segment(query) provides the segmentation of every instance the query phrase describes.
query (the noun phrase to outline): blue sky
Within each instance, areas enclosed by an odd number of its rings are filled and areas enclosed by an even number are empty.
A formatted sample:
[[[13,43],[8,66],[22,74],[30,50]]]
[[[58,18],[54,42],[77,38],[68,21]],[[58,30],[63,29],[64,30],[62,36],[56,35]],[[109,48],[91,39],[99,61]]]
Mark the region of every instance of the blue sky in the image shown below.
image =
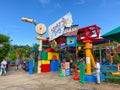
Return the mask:
[[[13,41],[10,43],[20,45],[27,45],[25,44],[31,45],[39,42],[34,38],[39,35],[35,32],[35,27],[33,24],[21,21],[21,17],[26,17],[34,19],[38,22],[36,23],[43,23],[45,24],[47,28],[56,21],[69,12],[71,12],[74,24],[79,24],[79,26],[80,28],[91,25],[96,24],[100,27],[101,27],[101,35],[119,26],[120,26],[120,0],[0,0],[0,33],[5,34],[10,36]],[[48,36],[48,32],[47,31],[46,34],[43,36],[46,37]]]

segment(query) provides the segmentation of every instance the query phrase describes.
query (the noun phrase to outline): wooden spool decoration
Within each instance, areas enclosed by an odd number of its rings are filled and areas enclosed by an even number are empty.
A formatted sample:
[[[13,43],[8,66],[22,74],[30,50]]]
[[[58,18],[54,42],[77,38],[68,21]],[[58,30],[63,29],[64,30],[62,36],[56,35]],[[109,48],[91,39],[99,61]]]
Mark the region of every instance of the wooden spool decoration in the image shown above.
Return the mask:
[[[39,42],[40,46],[39,47],[39,51],[42,51],[42,40],[43,40],[42,36],[46,31],[46,26],[45,25],[40,23],[41,24],[37,24],[35,28],[36,32],[41,36],[38,36],[37,39],[41,40]]]
[[[44,35],[42,34],[46,33],[46,26],[45,25],[40,23],[41,24],[37,24],[35,28],[36,32],[41,35]]]

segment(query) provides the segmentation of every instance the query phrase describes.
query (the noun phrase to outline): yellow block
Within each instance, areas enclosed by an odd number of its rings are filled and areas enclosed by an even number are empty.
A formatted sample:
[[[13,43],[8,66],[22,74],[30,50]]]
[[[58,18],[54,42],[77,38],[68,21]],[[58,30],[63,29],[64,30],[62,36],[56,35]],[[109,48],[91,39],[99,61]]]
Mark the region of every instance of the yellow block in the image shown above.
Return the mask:
[[[50,64],[50,61],[48,60],[41,60],[42,64]]]
[[[48,60],[59,60],[59,53],[49,52],[48,53]]]
[[[70,67],[70,63],[69,62],[65,62],[65,69],[69,69]]]

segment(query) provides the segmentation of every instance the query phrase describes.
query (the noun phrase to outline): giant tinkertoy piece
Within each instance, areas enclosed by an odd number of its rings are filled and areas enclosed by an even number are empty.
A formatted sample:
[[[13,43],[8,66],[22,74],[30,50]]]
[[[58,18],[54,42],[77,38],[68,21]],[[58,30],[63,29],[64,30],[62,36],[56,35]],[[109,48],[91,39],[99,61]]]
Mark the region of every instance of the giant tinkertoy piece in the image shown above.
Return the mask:
[[[95,67],[95,63],[94,58],[91,52],[92,45],[92,41],[93,42],[95,38],[99,38],[100,29],[101,28],[95,25],[90,25],[92,26],[88,26],[83,28],[78,29],[78,31],[77,38],[78,42],[82,42],[86,45],[83,46],[85,46],[86,60],[86,73],[87,75],[91,75],[92,74],[91,69],[91,64],[94,68]]]
[[[40,35],[35,38],[38,40],[39,40],[39,50],[38,48],[39,53],[38,58],[39,56],[38,61],[39,59],[38,64],[38,73],[42,72],[41,71],[41,63],[40,59],[41,59],[42,45],[42,40],[47,40],[41,36],[45,33],[46,33],[46,26],[44,24],[40,23],[41,24],[36,24],[36,21],[35,20],[23,17],[22,16],[22,21],[32,23],[36,26],[35,27],[36,32]]]
[[[42,51],[42,40],[47,40],[41,36],[46,32],[46,26],[43,24],[37,24],[35,28],[36,32],[40,35],[35,38],[39,40],[39,53],[43,52]],[[40,55],[41,55],[41,54],[40,53]]]

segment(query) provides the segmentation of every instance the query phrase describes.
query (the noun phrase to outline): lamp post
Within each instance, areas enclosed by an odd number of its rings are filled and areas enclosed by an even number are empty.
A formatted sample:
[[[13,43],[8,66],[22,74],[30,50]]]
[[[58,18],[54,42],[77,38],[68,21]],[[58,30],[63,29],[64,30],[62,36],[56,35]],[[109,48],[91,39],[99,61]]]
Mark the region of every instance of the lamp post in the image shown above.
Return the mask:
[[[40,59],[41,59],[42,45],[42,41],[45,40],[47,40],[41,36],[44,36],[42,35],[46,33],[46,26],[43,24],[42,23],[36,24],[36,20],[31,19],[23,17],[22,16],[22,21],[32,23],[35,25],[35,30],[37,34],[38,34],[40,35],[35,38],[38,40],[39,40],[39,45],[38,52],[39,50],[38,59],[38,73],[42,72],[41,71],[41,63]]]

